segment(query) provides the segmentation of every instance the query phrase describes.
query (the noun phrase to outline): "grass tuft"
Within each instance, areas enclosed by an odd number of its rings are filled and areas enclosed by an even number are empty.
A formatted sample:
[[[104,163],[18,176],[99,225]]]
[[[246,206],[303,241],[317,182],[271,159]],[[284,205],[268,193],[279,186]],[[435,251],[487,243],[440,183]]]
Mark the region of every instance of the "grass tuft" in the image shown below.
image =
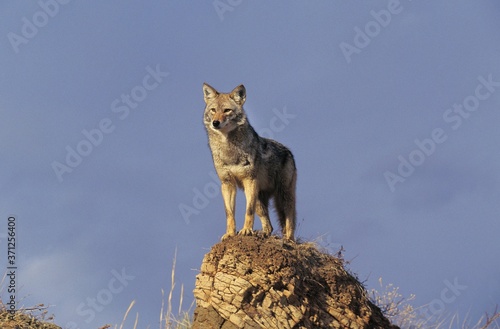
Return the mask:
[[[188,329],[192,327],[192,321],[191,310],[194,305],[194,301],[191,305],[187,310],[182,310],[184,291],[184,286],[185,285],[181,284],[180,291],[179,303],[177,311],[177,314],[174,314],[173,309],[174,309],[173,296],[176,284],[175,277],[175,273],[177,253],[177,247],[174,253],[174,255],[171,273],[171,283],[170,290],[168,296],[166,310],[165,312],[165,296],[163,288],[162,291],[162,304],[160,314],[160,329]]]
[[[497,306],[492,315],[486,314],[471,326],[469,317],[467,314],[462,321],[457,313],[450,315],[444,314],[437,316],[427,317],[423,316],[421,310],[428,308],[429,304],[418,307],[414,307],[410,302],[415,299],[415,295],[410,295],[409,297],[405,297],[399,292],[399,288],[392,284],[384,285],[381,277],[379,280],[380,290],[373,289],[369,292],[372,300],[382,311],[387,318],[394,324],[403,329],[449,329],[453,328],[468,329],[500,329],[500,325],[498,321],[500,318],[500,313]]]

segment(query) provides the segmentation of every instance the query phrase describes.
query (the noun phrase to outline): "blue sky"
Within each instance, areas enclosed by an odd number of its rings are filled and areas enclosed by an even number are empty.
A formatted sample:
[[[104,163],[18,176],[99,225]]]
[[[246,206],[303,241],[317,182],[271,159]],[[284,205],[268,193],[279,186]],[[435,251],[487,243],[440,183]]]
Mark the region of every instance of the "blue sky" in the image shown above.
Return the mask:
[[[499,221],[500,207],[500,129],[500,4],[495,1],[335,1],[280,3],[220,0],[194,4],[180,1],[114,1],[42,0],[38,2],[3,1],[0,5],[0,182],[1,250],[6,255],[7,217],[16,215],[19,296],[26,305],[49,303],[59,325],[74,328],[96,328],[107,323],[119,323],[131,300],[137,300],[131,314],[139,313],[139,326],[157,327],[163,290],[169,291],[172,260],[177,249],[176,296],[184,284],[186,309],[192,299],[195,277],[203,256],[225,231],[225,217],[201,116],[204,106],[201,88],[204,81],[224,92],[243,82],[247,90],[246,110],[253,126],[262,134],[279,140],[293,150],[298,168],[298,236],[305,240],[315,240],[333,253],[342,245],[354,271],[368,288],[378,287],[378,277],[399,287],[404,295],[416,294],[415,306],[430,304],[426,314],[459,313],[475,319],[500,304]],[[243,193],[238,193],[238,227],[242,226],[244,206]]]

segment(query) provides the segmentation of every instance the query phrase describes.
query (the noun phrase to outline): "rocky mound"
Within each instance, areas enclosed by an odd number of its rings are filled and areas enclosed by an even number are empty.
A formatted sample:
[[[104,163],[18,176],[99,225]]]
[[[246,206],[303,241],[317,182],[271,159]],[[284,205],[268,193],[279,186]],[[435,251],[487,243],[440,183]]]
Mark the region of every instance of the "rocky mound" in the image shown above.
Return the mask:
[[[342,260],[328,254],[320,252],[313,244],[303,244],[287,243],[276,237],[265,238],[257,236],[236,236],[214,245],[209,253],[205,255],[200,272],[197,276],[194,293],[196,300],[193,329],[280,328],[300,329],[305,328],[399,328],[390,324],[378,307],[369,300],[365,290],[358,280],[344,269]]]

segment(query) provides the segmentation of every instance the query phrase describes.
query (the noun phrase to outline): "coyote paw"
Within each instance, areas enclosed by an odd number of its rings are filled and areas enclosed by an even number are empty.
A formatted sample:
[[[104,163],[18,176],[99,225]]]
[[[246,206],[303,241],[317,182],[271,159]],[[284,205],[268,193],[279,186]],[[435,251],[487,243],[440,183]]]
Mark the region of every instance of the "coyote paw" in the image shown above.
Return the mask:
[[[271,236],[272,232],[272,228],[270,229],[262,229],[262,232],[263,236],[267,238],[267,237]]]
[[[221,239],[221,241],[224,241],[233,236],[235,236],[235,232],[231,232],[224,234]]]
[[[252,229],[244,228],[238,233],[240,235],[249,236],[253,235],[253,231]]]

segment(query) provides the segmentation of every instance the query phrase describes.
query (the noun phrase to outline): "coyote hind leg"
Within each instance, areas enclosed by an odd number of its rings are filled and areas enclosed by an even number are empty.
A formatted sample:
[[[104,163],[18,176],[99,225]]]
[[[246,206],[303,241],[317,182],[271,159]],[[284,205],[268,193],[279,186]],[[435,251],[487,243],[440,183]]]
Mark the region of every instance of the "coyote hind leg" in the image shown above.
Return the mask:
[[[258,199],[256,205],[256,212],[259,217],[261,221],[262,226],[262,230],[265,236],[270,236],[273,230],[273,229],[269,216],[269,200],[270,196],[266,193],[262,192],[259,192]]]
[[[295,239],[294,235],[296,223],[296,197],[295,193],[296,181],[296,171],[294,170],[292,174],[291,179],[288,183],[285,188],[280,190],[275,196],[275,203],[281,228],[282,230],[283,238],[289,240],[294,241]]]

